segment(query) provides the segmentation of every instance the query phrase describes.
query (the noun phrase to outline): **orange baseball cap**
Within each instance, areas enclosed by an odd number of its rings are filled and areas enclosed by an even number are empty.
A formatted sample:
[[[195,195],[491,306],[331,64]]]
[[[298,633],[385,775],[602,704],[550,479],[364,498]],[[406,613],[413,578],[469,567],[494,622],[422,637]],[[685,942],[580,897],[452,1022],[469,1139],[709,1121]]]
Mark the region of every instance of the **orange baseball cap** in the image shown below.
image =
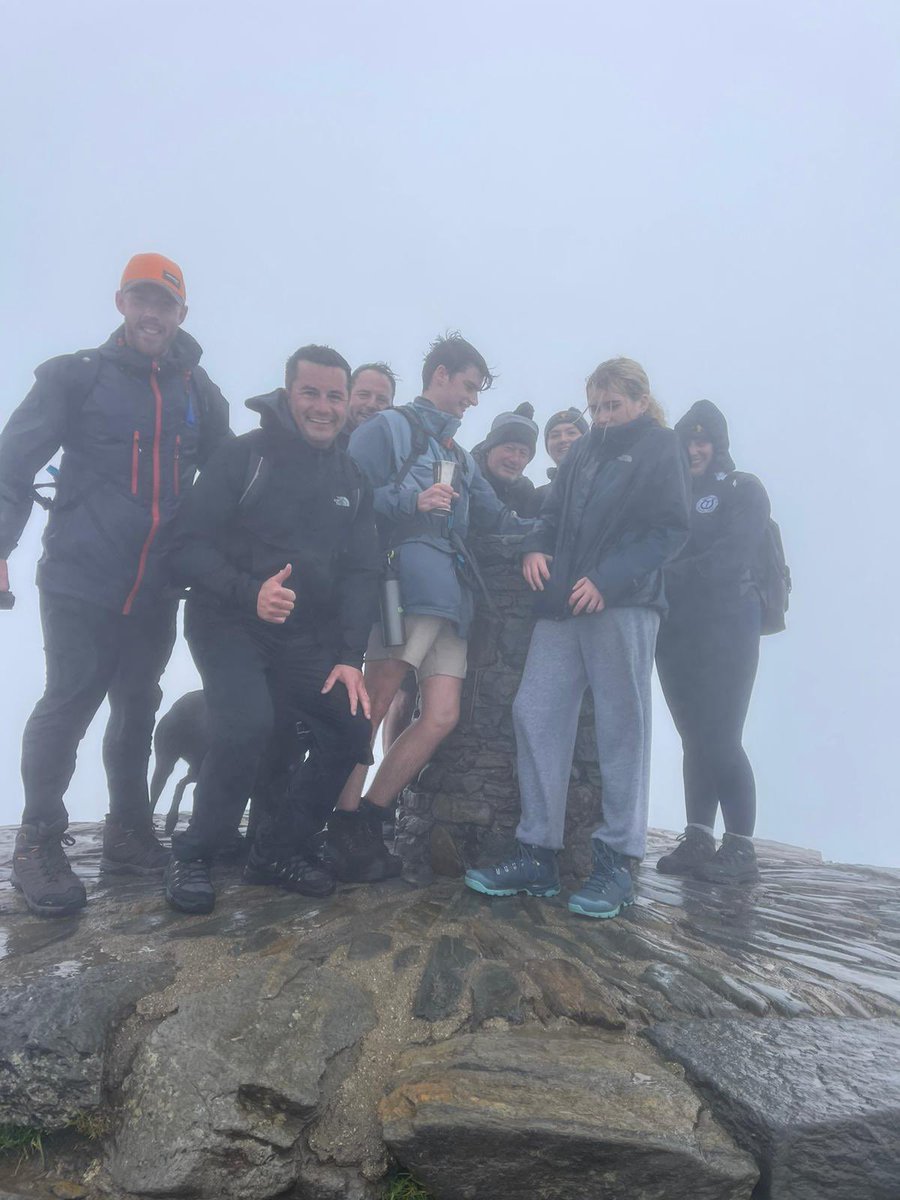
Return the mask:
[[[120,290],[124,292],[139,284],[150,283],[161,287],[176,298],[183,306],[186,302],[186,296],[183,273],[176,263],[160,254],[152,253],[142,253],[132,257],[126,266],[121,279]]]

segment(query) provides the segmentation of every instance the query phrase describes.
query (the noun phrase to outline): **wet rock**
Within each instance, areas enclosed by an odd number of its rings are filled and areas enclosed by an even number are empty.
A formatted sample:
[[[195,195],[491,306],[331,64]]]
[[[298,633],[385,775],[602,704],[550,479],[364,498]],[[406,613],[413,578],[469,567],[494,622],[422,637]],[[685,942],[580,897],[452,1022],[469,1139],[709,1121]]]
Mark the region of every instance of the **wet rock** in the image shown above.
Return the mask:
[[[88,1195],[88,1190],[81,1184],[68,1180],[60,1180],[51,1184],[50,1189],[54,1196],[61,1200],[84,1200]]]
[[[433,948],[421,980],[413,1005],[414,1016],[432,1022],[446,1018],[455,1012],[463,993],[466,971],[477,956],[477,952],[460,938],[444,935],[438,941]]]
[[[679,1062],[708,1098],[714,1114],[754,1154],[761,1167],[763,1197],[774,1200],[897,1200],[900,1172],[900,1022],[886,1020],[766,1018],[668,1023],[650,1029],[648,1036],[668,1056]]]
[[[645,1200],[748,1200],[758,1174],[753,1162],[708,1115],[689,1086],[644,1048],[599,1031],[523,1028],[454,1037],[433,1047],[409,1051],[402,1057],[396,1081],[380,1108],[385,1140],[397,1157],[441,1200],[479,1200],[491,1196],[511,1200],[533,1200],[536,1196],[596,1200],[601,1196]]]
[[[502,1018],[514,1024],[520,1024],[523,1019],[524,999],[518,982],[513,974],[505,967],[497,963],[484,963],[475,972],[472,982],[472,1025],[477,1027],[490,1018]]]
[[[60,974],[54,968],[23,983],[6,985],[0,995],[0,1123],[52,1130],[68,1125],[76,1111],[94,1108],[101,1104],[105,1056],[116,1027],[133,1011],[138,1000],[170,983],[174,972],[168,962],[151,963],[110,963]]]
[[[755,979],[748,985],[756,992],[769,1002],[776,1012],[784,1016],[795,1017],[809,1014],[812,1010],[808,1004],[796,998],[783,989],[765,984]]]
[[[353,1063],[344,1054],[376,1023],[370,998],[355,985],[326,969],[297,968],[284,979],[259,969],[249,969],[229,982],[229,986],[186,997],[177,1014],[162,1023],[145,1044],[126,1083],[124,1120],[109,1165],[114,1182],[127,1192],[165,1196],[185,1195],[262,1200],[287,1189],[297,1176],[298,1140],[323,1101],[324,1075],[329,1071],[329,1088],[336,1088]]]
[[[611,1029],[623,1028],[625,1023],[617,1008],[611,995],[574,963],[564,959],[552,959],[525,963],[525,968],[529,976],[541,991],[544,1006],[548,1015],[565,1017],[582,1024]]]
[[[734,1012],[734,1006],[723,999],[698,979],[685,972],[662,963],[654,963],[647,967],[640,977],[643,982],[661,993],[676,1010],[690,1015],[707,1016],[727,1015]]]
[[[391,949],[393,940],[390,935],[376,931],[366,931],[353,936],[347,951],[347,961],[367,960],[387,952]]]

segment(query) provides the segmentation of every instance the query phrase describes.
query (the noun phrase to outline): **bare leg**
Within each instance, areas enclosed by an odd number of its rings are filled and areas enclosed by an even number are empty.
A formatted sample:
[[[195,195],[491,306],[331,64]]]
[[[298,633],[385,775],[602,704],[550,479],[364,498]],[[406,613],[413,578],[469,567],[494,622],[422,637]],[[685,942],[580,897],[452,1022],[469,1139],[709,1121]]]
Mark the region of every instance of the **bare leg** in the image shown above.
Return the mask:
[[[408,670],[410,665],[402,660],[388,659],[367,663],[365,667],[365,681],[371,704],[372,743]],[[355,767],[343,789],[335,806],[337,811],[356,811],[359,806],[369,767],[361,764]]]
[[[391,704],[382,726],[382,752],[386,754],[390,747],[412,722],[418,693],[418,687],[414,671],[410,669]]]
[[[368,791],[367,798],[372,804],[383,807],[391,805],[406,786],[415,779],[441,743],[455,727],[459,718],[462,679],[444,675],[435,675],[422,680],[420,685],[422,704],[420,718],[403,732],[390,748],[382,762]]]

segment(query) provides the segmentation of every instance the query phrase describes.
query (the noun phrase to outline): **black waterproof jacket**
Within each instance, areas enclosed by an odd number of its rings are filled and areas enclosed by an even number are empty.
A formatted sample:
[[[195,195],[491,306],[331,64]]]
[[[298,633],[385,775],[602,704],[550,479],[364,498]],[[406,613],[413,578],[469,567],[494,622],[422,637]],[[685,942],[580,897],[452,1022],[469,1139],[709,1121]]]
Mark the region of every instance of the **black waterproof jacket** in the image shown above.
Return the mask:
[[[665,585],[670,607],[669,620],[673,623],[697,621],[704,623],[735,613],[750,593],[758,594],[758,582],[770,513],[770,502],[763,484],[753,475],[736,471],[730,454],[727,424],[720,410],[708,400],[696,402],[674,428],[685,445],[698,425],[713,444],[714,453],[708,470],[701,476],[691,477],[692,497],[690,516],[690,536],[677,558],[665,568]]]
[[[237,620],[258,620],[256,605],[261,584],[290,562],[293,571],[283,584],[297,594],[294,610],[284,625],[268,627],[286,631],[311,630],[334,651],[336,662],[360,667],[378,606],[378,583],[382,560],[375,525],[371,487],[352,459],[335,446],[316,450],[298,431],[282,389],[270,394],[247,401],[247,407],[261,414],[261,427],[227,444],[203,470],[179,513],[170,565],[175,583],[191,587],[191,603],[233,612]]]
[[[180,329],[169,352],[157,363],[126,345],[121,328],[100,348],[54,358],[37,368],[34,387],[12,415],[0,438],[0,558],[6,559],[17,544],[31,512],[34,475],[63,447],[56,494],[44,536],[44,552],[38,565],[37,581],[40,588],[92,602],[119,613],[141,612],[161,602],[165,580],[164,559],[182,492],[189,488],[197,468],[230,436],[228,406],[219,390],[198,364],[203,351],[194,339]]]
[[[491,486],[500,501],[519,517],[526,518],[536,517],[540,511],[541,501],[536,488],[532,481],[523,475],[512,483],[498,478],[487,470],[487,456],[481,444],[471,452],[485,479]]]
[[[666,611],[661,568],[678,553],[688,534],[688,472],[684,453],[673,431],[662,428],[655,419],[646,414],[627,424],[603,429],[596,427],[573,444],[558,469],[534,532],[524,539],[523,552],[538,551],[552,556],[550,579],[536,595],[535,610],[540,618],[563,619],[572,615],[567,601],[575,583],[585,576],[597,587],[608,607],[641,606]]]
[[[535,488],[535,495],[537,499],[538,507],[538,513],[551,490],[553,480],[554,480],[559,468],[555,466],[547,469],[547,475],[549,482]]]

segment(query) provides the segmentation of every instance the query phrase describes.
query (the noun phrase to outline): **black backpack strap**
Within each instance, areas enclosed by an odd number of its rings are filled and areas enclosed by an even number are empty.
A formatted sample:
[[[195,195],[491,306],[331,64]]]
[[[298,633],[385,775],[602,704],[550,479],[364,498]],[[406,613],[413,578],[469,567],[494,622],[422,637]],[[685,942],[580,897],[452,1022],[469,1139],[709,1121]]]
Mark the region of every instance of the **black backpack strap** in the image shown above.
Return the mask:
[[[399,486],[411,469],[416,460],[424,453],[428,446],[428,436],[423,423],[411,405],[404,405],[393,410],[403,415],[410,427],[411,433],[411,451],[400,467],[394,481],[394,486]]]

